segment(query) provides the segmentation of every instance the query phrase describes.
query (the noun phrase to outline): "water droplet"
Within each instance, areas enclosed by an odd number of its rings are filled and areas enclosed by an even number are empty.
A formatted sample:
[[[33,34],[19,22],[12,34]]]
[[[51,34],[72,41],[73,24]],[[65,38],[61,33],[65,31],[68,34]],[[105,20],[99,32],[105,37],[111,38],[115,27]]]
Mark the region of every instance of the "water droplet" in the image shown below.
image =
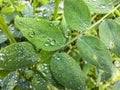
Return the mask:
[[[101,5],[101,8],[104,9],[105,7],[105,5]]]
[[[37,19],[38,23],[41,19]]]
[[[44,69],[47,69],[47,67],[44,67]]]
[[[28,86],[31,88],[32,88],[32,85]]]
[[[47,43],[45,43],[45,46],[49,46],[49,44]]]
[[[34,37],[35,33],[36,32],[29,32],[29,34],[28,34],[31,38]]]
[[[55,45],[55,40],[52,40],[50,43],[50,45],[53,45],[51,46]]]
[[[50,22],[50,26],[53,26],[52,22],[51,24]]]
[[[78,87],[78,90],[82,89],[79,87]]]
[[[3,56],[5,54],[0,53],[0,56]]]
[[[4,58],[2,57],[0,57],[0,61],[4,61]]]
[[[97,56],[95,55],[93,55],[93,59],[96,60],[97,60]]]
[[[57,57],[57,60],[60,60],[60,57]]]

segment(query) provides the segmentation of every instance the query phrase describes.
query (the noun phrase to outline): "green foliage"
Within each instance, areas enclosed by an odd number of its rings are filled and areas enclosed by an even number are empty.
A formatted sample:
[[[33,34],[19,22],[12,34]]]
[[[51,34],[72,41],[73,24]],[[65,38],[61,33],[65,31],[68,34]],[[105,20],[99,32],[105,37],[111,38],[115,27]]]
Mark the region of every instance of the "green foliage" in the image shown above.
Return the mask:
[[[94,37],[90,36],[85,36],[81,37],[78,41],[77,46],[83,59],[90,63],[94,65],[98,68],[102,69],[106,71],[111,72],[112,66],[112,59],[110,54],[103,42],[102,42],[98,39]]]
[[[115,3],[113,2],[114,0],[113,1],[107,0],[84,0],[82,1],[86,1],[85,2],[88,6],[92,14],[93,13],[107,13],[112,9],[112,5]]]
[[[64,0],[64,5],[65,3],[64,8],[64,13],[67,24],[70,29],[75,30],[83,31],[84,30],[88,27],[90,26],[90,13],[87,6],[83,0],[73,0],[75,1],[71,0]],[[84,13],[83,11],[84,9]]]
[[[31,0],[0,0],[0,90],[119,90],[120,80],[120,0]]]
[[[18,28],[20,28],[20,29],[25,37],[32,43],[36,46],[37,49],[41,49],[49,51],[53,51],[58,49],[65,43],[65,39],[61,31],[50,22],[46,20],[42,19],[38,19],[26,18],[20,18],[16,19],[15,23]]]
[[[55,54],[52,58],[51,62],[50,63],[51,71],[56,80],[62,85],[68,88],[71,88],[73,90],[85,90],[86,88],[84,77],[82,72],[79,66],[74,59],[65,53],[58,53],[60,54]]]
[[[0,52],[0,69],[7,70],[15,70],[22,67],[26,67],[31,65],[36,62],[39,58],[38,55],[34,49],[32,45],[27,42],[20,42],[22,43],[18,43],[12,44],[6,47],[1,49]]]
[[[102,23],[101,24],[99,27],[99,32],[101,40],[106,44],[106,46],[118,56],[120,57],[120,45],[119,47],[120,43],[120,31],[119,33],[120,29],[120,25],[113,20],[111,19],[107,19],[109,20],[106,20]]]

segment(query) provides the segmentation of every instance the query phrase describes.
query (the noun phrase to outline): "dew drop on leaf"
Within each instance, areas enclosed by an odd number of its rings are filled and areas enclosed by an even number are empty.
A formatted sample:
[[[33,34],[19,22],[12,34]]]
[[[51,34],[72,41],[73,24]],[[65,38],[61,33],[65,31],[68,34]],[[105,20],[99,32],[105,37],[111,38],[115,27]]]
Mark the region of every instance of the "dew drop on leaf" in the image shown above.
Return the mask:
[[[29,32],[28,34],[32,39],[34,37],[35,33],[36,32]]]
[[[101,5],[101,8],[104,9],[105,9],[105,5]]]
[[[57,57],[57,60],[60,60],[60,57]]]
[[[52,40],[50,43],[50,45],[53,45],[51,46],[55,45],[56,41],[55,43],[55,40]]]
[[[46,48],[48,46],[50,45],[47,43],[45,43]]]

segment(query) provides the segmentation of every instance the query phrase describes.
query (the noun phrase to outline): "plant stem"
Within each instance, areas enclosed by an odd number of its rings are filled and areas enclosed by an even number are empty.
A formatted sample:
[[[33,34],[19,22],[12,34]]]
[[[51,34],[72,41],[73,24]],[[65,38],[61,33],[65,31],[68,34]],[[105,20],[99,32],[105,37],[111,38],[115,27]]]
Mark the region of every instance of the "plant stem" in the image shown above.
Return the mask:
[[[107,14],[104,16],[98,21],[90,27],[87,29],[87,31],[90,30],[100,23],[108,16],[112,13],[118,8],[120,7],[120,4],[119,4]]]
[[[97,82],[96,86],[99,87],[101,79],[101,78],[103,71],[101,70],[99,70],[98,74],[97,78],[98,76],[97,81]]]
[[[37,0],[33,0],[33,3],[32,4],[34,13],[35,15],[37,3]]]
[[[58,12],[60,1],[61,0],[57,0],[55,1],[56,3],[54,13],[54,18],[52,19],[56,20]]]
[[[9,29],[6,23],[5,22],[4,18],[0,15],[0,27],[6,35],[8,38],[10,42],[11,43],[15,43],[16,42]]]
[[[119,4],[114,8],[113,8],[109,13],[104,16],[98,21],[92,25],[88,28],[87,27],[86,31],[81,33],[74,38],[70,41],[66,43],[66,44],[61,47],[62,48],[70,44],[80,38],[82,34],[86,33],[87,32],[96,26],[100,23],[107,17],[112,13],[118,8],[120,7],[120,4]]]

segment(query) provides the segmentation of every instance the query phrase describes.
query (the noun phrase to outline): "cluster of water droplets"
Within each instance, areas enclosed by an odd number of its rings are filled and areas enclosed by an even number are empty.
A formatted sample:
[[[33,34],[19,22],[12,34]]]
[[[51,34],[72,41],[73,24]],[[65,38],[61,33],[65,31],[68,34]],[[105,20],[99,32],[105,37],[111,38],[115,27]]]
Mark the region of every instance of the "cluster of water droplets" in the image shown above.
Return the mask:
[[[38,71],[39,71],[45,76],[46,76],[50,73],[48,64],[45,63],[37,66]]]
[[[53,39],[47,39],[47,40],[45,44],[46,48],[48,46],[54,46],[56,43],[57,42]]]
[[[3,79],[2,88],[4,88],[6,90],[12,90],[16,85],[18,81],[18,73],[17,72],[13,72],[11,73],[6,77]]]

